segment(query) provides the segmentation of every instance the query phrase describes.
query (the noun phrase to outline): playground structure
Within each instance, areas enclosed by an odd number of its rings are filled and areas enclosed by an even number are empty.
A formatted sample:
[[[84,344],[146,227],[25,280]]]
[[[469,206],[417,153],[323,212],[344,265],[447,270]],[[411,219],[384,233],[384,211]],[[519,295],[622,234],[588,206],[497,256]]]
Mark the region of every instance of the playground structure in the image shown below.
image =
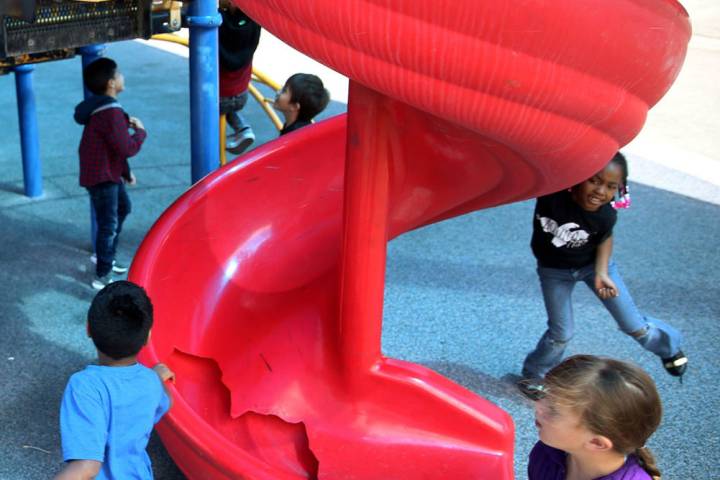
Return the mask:
[[[104,53],[104,43],[139,38],[149,38],[153,35],[178,31],[184,23],[189,27],[191,40],[190,53],[191,128],[193,132],[212,130],[216,135],[208,137],[193,134],[192,143],[191,178],[193,183],[215,169],[219,163],[219,120],[217,79],[218,75],[217,48],[217,28],[221,21],[215,2],[208,0],[193,1],[183,13],[183,3],[175,0],[18,0],[7,9],[0,9],[0,74],[15,73],[23,168],[24,194],[32,199],[43,195],[41,161],[39,155],[39,144],[32,76],[35,63],[67,59],[81,53],[83,67]],[[93,231],[94,240],[94,216],[91,215]]]
[[[13,72],[15,76],[23,172],[24,194],[35,199],[43,195],[42,176],[36,108],[32,77],[35,63],[73,58],[78,52],[82,57],[82,68],[104,54],[104,42],[143,38],[176,31],[184,24],[188,24],[192,43],[190,47],[191,137],[191,181],[195,182],[216,168],[220,163],[217,28],[221,22],[216,3],[210,0],[196,0],[183,12],[183,3],[175,0],[18,0],[0,8],[0,74]],[[90,237],[93,253],[97,227],[93,209],[90,205]],[[200,131],[212,131],[213,135],[199,135]],[[85,98],[91,93],[84,89]]]
[[[282,129],[283,124],[277,114],[269,104],[272,99],[265,97],[253,83],[259,83],[267,86],[275,92],[280,90],[281,86],[268,76],[256,68],[253,68],[252,73],[251,82],[248,86],[248,90],[250,94],[256,101],[278,131]],[[220,166],[224,166],[227,162],[227,154],[225,149],[226,129],[226,120],[224,115],[221,115],[220,120],[219,134],[220,156]],[[182,36],[174,34],[159,34],[151,37],[152,39],[167,42],[173,43],[189,47],[189,40]]]
[[[444,11],[438,1],[315,2],[242,0],[237,3],[263,26],[293,46],[351,77],[349,113],[275,140],[203,179],[166,211],[147,236],[132,266],[130,277],[147,288],[156,306],[156,324],[143,361],[165,361],[178,373],[174,407],[159,427],[163,441],[181,469],[191,478],[512,478],[512,421],[503,411],[425,368],[382,356],[380,344],[386,242],[406,231],[461,214],[558,190],[589,176],[640,130],[648,108],[662,98],[680,70],[691,31],[686,13],[676,1],[617,0],[582,6],[573,1],[526,3],[523,10],[509,2],[458,2]],[[223,207],[230,201],[237,206],[231,216]]]

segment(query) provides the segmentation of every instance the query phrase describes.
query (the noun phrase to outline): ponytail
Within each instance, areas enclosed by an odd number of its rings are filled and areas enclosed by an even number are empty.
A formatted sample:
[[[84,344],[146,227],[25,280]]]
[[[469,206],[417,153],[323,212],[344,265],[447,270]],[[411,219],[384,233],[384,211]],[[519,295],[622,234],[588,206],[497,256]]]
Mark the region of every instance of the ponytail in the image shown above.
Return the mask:
[[[634,453],[637,458],[639,465],[651,476],[653,480],[661,480],[661,474],[654,457],[650,450],[646,447],[641,447],[636,449]]]

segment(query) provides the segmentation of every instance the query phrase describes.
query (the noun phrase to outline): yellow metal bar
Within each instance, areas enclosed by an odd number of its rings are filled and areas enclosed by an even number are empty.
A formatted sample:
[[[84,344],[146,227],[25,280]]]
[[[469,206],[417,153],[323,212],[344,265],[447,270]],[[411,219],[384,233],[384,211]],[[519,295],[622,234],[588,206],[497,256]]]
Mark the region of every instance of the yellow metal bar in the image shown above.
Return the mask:
[[[223,166],[227,163],[226,148],[225,150],[226,142],[226,132],[227,124],[226,115],[222,114],[220,116],[220,141],[221,139],[220,146],[220,165]]]
[[[172,34],[156,34],[151,37],[151,39],[156,40],[164,41],[179,44],[188,47],[189,45],[189,39],[178,35]]]
[[[273,80],[261,71],[253,67],[252,74],[259,82],[271,87],[273,90],[278,91],[283,87]]]
[[[272,101],[272,99],[265,98],[254,85],[250,84],[249,87],[249,91],[250,93],[260,105],[272,122],[278,131],[282,130],[283,126],[283,122],[280,119],[277,114],[272,108],[270,104]]]

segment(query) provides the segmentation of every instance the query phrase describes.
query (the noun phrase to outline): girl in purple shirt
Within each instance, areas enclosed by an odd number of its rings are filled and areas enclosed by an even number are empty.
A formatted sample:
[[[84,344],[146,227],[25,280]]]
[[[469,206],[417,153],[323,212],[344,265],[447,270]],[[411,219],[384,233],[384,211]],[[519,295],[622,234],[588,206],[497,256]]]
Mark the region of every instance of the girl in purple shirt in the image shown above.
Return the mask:
[[[535,403],[536,423],[540,438],[530,454],[528,473],[529,480],[660,480],[660,472],[651,453],[644,445],[659,425],[662,412],[661,402],[653,380],[639,367],[620,361],[588,355],[576,355],[565,360],[546,375],[542,388],[543,396]]]

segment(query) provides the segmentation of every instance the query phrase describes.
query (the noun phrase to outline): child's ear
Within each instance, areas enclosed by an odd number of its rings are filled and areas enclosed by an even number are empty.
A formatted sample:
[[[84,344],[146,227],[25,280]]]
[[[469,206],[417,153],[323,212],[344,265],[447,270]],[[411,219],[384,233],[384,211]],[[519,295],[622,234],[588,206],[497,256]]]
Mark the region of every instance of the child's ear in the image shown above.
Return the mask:
[[[148,332],[148,334],[146,340],[144,344],[144,346],[147,345],[151,337],[152,330],[151,328]]]
[[[612,450],[613,446],[613,442],[607,437],[600,435],[594,435],[587,443],[588,449],[595,451],[608,451]]]
[[[296,103],[291,103],[290,106],[294,111],[300,111],[300,107],[301,109],[299,102],[294,102]]]

